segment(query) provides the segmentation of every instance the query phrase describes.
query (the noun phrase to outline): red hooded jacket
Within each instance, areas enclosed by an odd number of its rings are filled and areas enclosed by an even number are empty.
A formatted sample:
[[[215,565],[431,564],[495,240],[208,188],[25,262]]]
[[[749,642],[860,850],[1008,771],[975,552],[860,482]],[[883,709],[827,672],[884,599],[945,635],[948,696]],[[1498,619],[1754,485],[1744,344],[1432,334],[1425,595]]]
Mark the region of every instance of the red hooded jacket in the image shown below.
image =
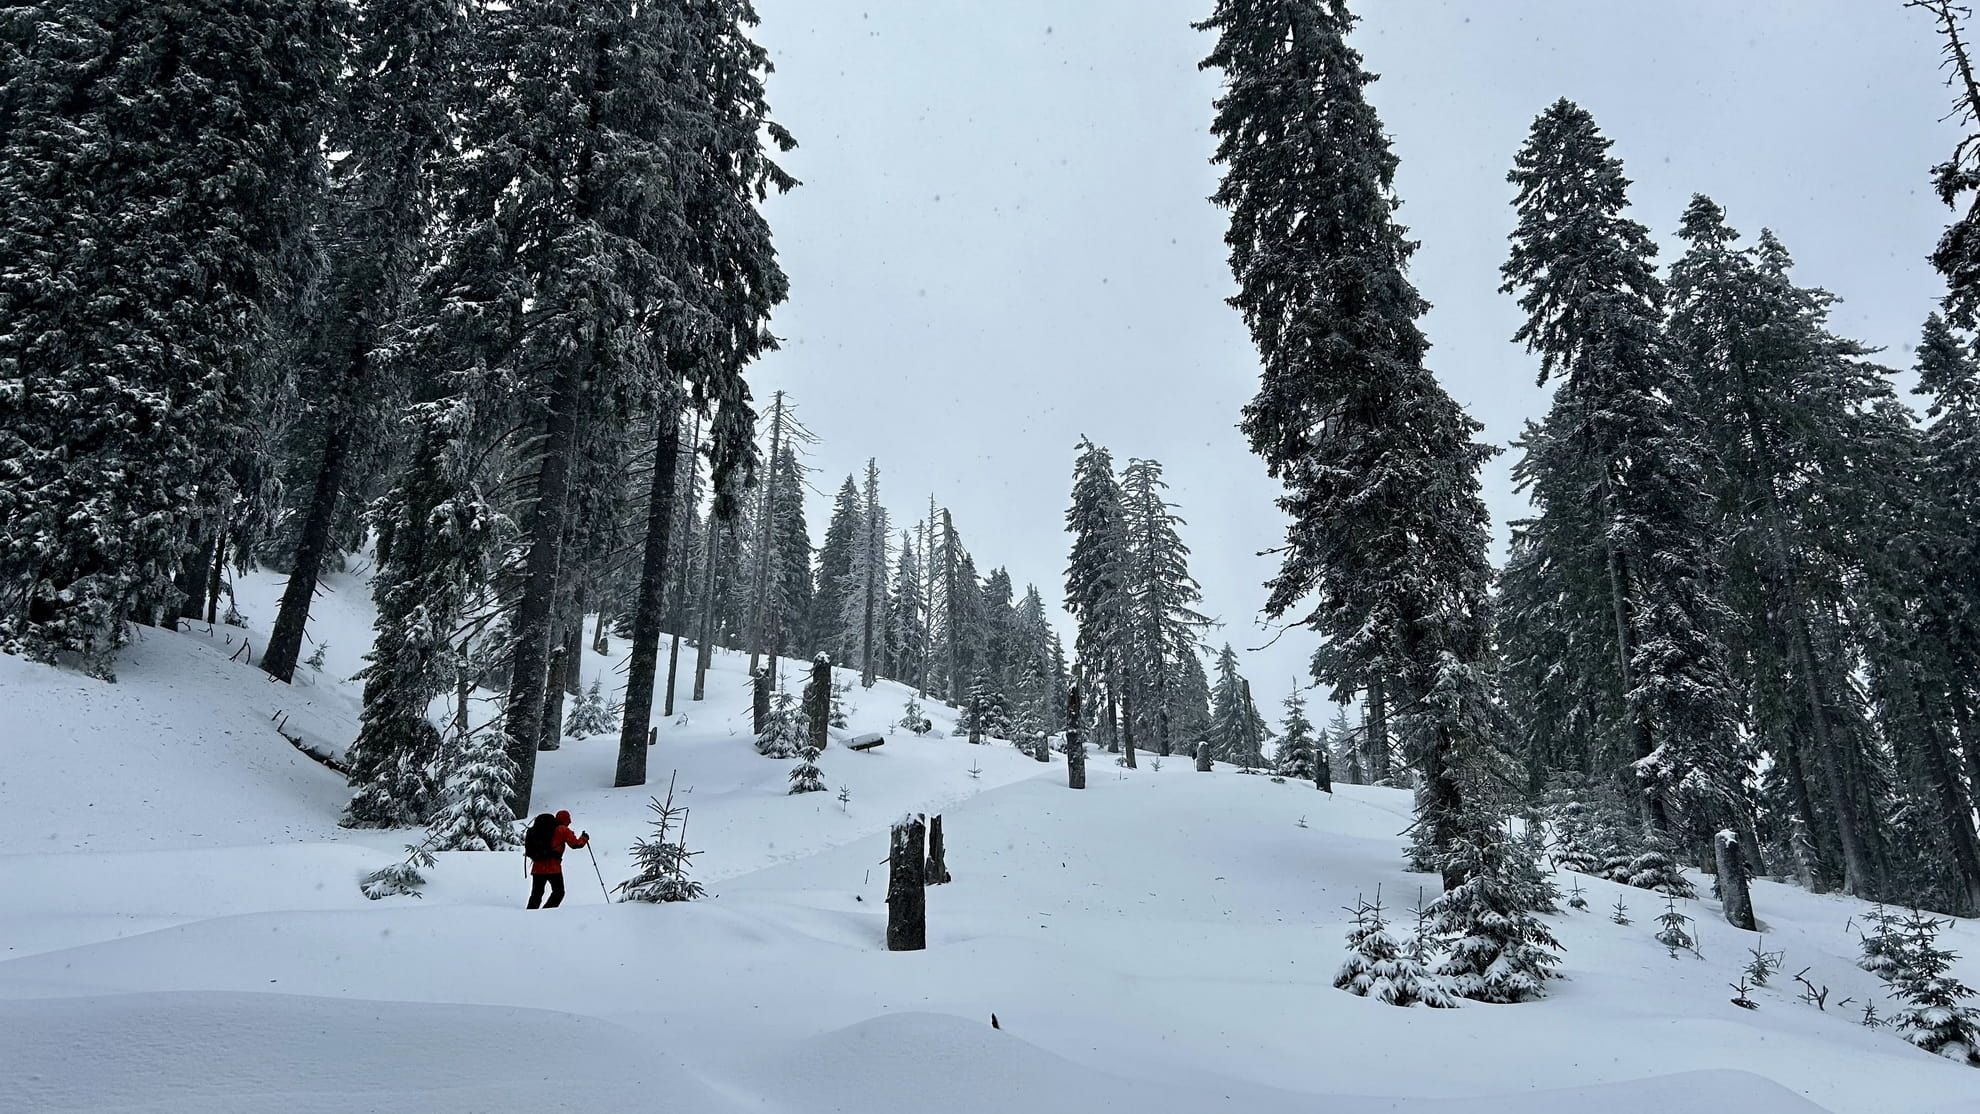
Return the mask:
[[[558,825],[552,840],[552,857],[532,862],[531,875],[562,874],[561,859],[566,847],[585,847],[589,837],[574,834],[570,827],[571,814],[566,810],[561,810],[555,814]]]

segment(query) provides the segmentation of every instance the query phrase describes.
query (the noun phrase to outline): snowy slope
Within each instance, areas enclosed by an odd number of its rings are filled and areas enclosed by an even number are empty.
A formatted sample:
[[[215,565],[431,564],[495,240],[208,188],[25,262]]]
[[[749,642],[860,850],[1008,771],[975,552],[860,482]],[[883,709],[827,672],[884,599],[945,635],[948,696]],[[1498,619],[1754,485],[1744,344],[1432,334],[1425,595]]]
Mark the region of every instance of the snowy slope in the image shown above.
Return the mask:
[[[588,858],[573,854],[565,909],[525,912],[519,855],[444,854],[423,899],[363,900],[355,878],[393,858],[409,834],[337,830],[342,780],[275,734],[348,738],[366,615],[358,582],[340,577],[316,631],[329,642],[324,671],[292,690],[226,658],[242,632],[148,633],[111,687],[0,656],[0,805],[28,832],[0,861],[0,1030],[10,1035],[0,1110],[510,1110],[825,1111],[829,1110],[1510,1112],[1735,1110],[1766,1114],[1980,1111],[1979,1077],[1856,1024],[1839,999],[1875,997],[1875,982],[1851,965],[1853,902],[1761,883],[1755,900],[1788,969],[1744,1012],[1726,988],[1758,937],[1723,925],[1711,900],[1686,903],[1702,929],[1702,957],[1671,958],[1653,941],[1653,895],[1584,878],[1592,911],[1555,917],[1568,976],[1540,1003],[1403,1011],[1331,990],[1350,902],[1377,889],[1398,910],[1433,880],[1399,871],[1407,794],[1348,786],[1332,797],[1223,768],[1206,776],[1177,760],[1128,772],[1095,755],[1085,793],[1066,790],[1062,760],[1043,766],[1005,745],[896,734],[867,754],[831,747],[820,762],[835,792],[786,797],[787,764],[750,750],[742,658],[720,653],[705,702],[683,700],[651,755],[652,786],[611,789],[615,740],[587,738],[541,756],[536,807],[573,809],[609,885],[630,873],[627,847],[646,830],[646,801],[675,771],[708,901],[659,907],[606,904]],[[930,889],[930,950],[894,955],[883,950],[886,825],[907,810],[943,812],[954,883]],[[888,683],[847,698],[851,730],[886,730],[910,693]],[[1826,1013],[1795,1000],[1789,975],[1802,968],[1834,990]],[[276,584],[243,584],[243,610],[265,622]],[[586,655],[584,677],[613,677],[614,656]],[[1604,912],[1620,895],[1637,923],[1619,927]],[[1948,943],[1971,952],[1973,924],[1960,923]],[[954,713],[931,705],[941,731]]]

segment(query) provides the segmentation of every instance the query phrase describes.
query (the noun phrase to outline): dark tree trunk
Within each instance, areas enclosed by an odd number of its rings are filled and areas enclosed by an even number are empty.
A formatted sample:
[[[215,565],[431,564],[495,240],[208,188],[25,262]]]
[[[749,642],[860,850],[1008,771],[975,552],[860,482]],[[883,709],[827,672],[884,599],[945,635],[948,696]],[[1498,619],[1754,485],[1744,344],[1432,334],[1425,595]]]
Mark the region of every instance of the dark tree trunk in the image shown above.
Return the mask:
[[[175,586],[182,595],[182,600],[175,617],[200,622],[205,612],[209,574],[213,561],[215,541],[209,532],[203,539],[197,541],[192,552],[182,566],[175,580]]]
[[[1214,761],[1213,748],[1207,739],[1199,739],[1194,746],[1194,767],[1197,772],[1212,772]]]
[[[524,580],[513,625],[514,641],[505,715],[508,755],[518,771],[510,805],[517,819],[527,817],[532,797],[536,755],[545,703],[551,644],[555,633],[552,629],[568,507],[570,459],[576,445],[577,411],[581,397],[581,376],[578,368],[568,361],[559,367],[552,381],[548,419],[527,535],[529,546],[524,565]]]
[[[1075,679],[1069,686],[1067,698],[1065,738],[1069,789],[1082,789],[1086,788],[1085,745],[1082,736],[1082,712],[1079,682]]]
[[[1330,761],[1324,745],[1317,738],[1313,747],[1314,755],[1313,760],[1316,787],[1321,791],[1331,793],[1333,789]]]
[[[1391,752],[1387,722],[1386,683],[1380,678],[1371,678],[1367,687],[1367,722],[1364,742],[1367,757],[1366,766],[1372,784],[1387,785],[1391,783],[1392,775],[1390,756]]]
[[[1135,740],[1133,730],[1133,693],[1131,688],[1123,685],[1120,706],[1123,762],[1127,768],[1137,768]]]
[[[538,746],[538,751],[553,751],[560,749],[562,720],[566,694],[564,681],[569,669],[568,645],[560,640],[551,647],[544,696],[544,707]]]
[[[593,652],[600,655],[605,655],[609,653],[608,625],[609,616],[608,611],[601,600],[600,610],[597,614],[591,644]]]
[[[305,629],[324,563],[329,553],[348,460],[348,443],[338,418],[325,437],[311,498],[297,537],[291,569],[262,660],[262,669],[278,681],[291,682],[304,639]]]
[[[768,669],[760,666],[752,670],[752,731],[755,736],[761,737],[767,725],[771,699],[771,677]]]
[[[640,579],[634,611],[626,690],[614,785],[618,788],[644,784],[647,776],[647,751],[663,609],[671,556],[678,454],[681,442],[678,416],[670,411],[660,417],[649,487],[648,522],[643,546]],[[668,680],[665,714],[672,715],[673,661],[679,651],[676,633]]]
[[[582,669],[584,644],[583,619],[587,594],[581,585],[573,599],[565,635],[562,668],[562,682],[565,695],[573,697],[582,695]]]
[[[929,819],[927,833],[927,854],[925,876],[925,885],[948,884],[952,879],[946,868],[942,817],[938,814]]]
[[[1734,927],[1750,931],[1757,931],[1748,882],[1748,870],[1741,854],[1737,833],[1728,829],[1717,833],[1713,840],[1716,855],[1717,871],[1716,877],[1726,921]]]
[[[889,867],[887,946],[888,951],[924,950],[926,946],[925,843],[926,829],[920,818],[907,818],[896,824],[892,829]]]
[[[1922,740],[1927,766],[1940,806],[1944,823],[1952,843],[1955,863],[1966,893],[1967,907],[1964,912],[1970,915],[1980,911],[1980,847],[1977,847],[1971,809],[1961,789],[1951,753],[1941,735],[1937,724],[1928,724],[1926,738]]]
[[[811,699],[806,710],[809,717],[809,728],[812,745],[822,752],[828,746],[828,731],[832,696],[831,689],[831,662],[825,654],[818,654],[813,663],[809,691]]]
[[[698,703],[705,698],[706,675],[711,663],[715,634],[715,605],[716,565],[719,558],[719,527],[712,515],[706,525],[705,565],[698,631],[695,670],[691,699]]]
[[[214,535],[207,593],[205,621],[210,625],[218,623],[218,603],[223,587],[226,550],[226,525],[223,519]]]

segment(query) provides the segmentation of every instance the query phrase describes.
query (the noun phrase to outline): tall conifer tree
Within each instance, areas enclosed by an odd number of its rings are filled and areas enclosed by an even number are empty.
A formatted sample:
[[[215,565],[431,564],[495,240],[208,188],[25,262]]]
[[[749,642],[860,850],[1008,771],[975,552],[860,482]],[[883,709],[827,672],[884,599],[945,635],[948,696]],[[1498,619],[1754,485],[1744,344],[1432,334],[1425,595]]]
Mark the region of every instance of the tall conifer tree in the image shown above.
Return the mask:
[[[1445,392],[1423,362],[1428,344],[1416,322],[1428,307],[1404,273],[1415,246],[1394,219],[1396,157],[1363,88],[1375,79],[1345,41],[1354,21],[1345,0],[1221,0],[1202,27],[1219,38],[1203,65],[1224,72],[1213,127],[1225,176],[1213,199],[1232,214],[1226,238],[1241,311],[1262,361],[1260,391],[1244,409],[1242,427],[1271,474],[1286,486],[1279,503],[1292,520],[1265,610],[1280,617],[1318,596],[1301,618],[1332,645],[1323,681],[1343,693],[1379,684],[1403,734],[1407,754],[1424,776],[1417,809],[1429,848],[1441,855],[1458,839],[1464,751],[1493,744],[1474,735],[1486,721],[1470,711],[1490,698],[1482,667],[1487,650],[1487,521],[1476,472],[1491,451],[1473,440],[1479,427]]]

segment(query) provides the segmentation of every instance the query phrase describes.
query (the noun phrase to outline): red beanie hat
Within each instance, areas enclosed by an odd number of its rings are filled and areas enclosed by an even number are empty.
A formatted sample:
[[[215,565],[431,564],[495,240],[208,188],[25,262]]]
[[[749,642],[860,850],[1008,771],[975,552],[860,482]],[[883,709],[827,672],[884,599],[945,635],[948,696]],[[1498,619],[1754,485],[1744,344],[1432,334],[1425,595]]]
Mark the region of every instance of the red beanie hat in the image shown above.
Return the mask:
[[[571,813],[567,810],[559,810],[556,814],[556,820],[561,825],[567,825],[571,820]]]

